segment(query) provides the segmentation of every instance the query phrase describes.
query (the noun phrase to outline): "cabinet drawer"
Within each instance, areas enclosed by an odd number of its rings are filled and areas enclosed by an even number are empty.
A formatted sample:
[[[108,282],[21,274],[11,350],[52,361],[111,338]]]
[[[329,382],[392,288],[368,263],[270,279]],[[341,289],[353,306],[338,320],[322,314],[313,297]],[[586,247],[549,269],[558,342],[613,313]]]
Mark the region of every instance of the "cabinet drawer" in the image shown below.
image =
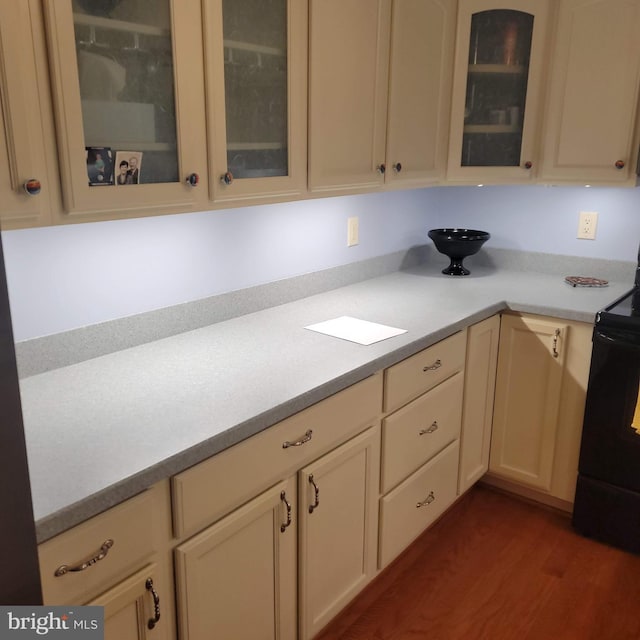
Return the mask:
[[[463,368],[464,364],[466,344],[466,329],[447,338],[391,367],[385,371],[384,411],[388,412],[397,408],[431,388]]]
[[[381,499],[379,568],[383,568],[403,550],[423,531],[439,517],[456,499],[459,446],[457,439],[390,493]]]
[[[379,419],[382,400],[382,376],[378,373],[320,402],[176,476],[172,480],[174,511],[174,532],[177,537],[192,534],[218,519],[270,486],[366,428]]]
[[[383,482],[382,493],[387,492],[455,439],[459,438],[462,412],[463,380],[463,373],[457,373],[436,387],[389,416],[383,422],[383,463],[382,476]]]
[[[38,551],[44,602],[48,605],[81,604],[103,591],[145,564],[148,558],[160,548],[164,534],[168,539],[170,518],[168,496],[165,483],[161,483],[151,489],[39,545]],[[84,569],[77,571],[71,569],[84,565]],[[68,567],[68,571],[61,570],[64,566]]]

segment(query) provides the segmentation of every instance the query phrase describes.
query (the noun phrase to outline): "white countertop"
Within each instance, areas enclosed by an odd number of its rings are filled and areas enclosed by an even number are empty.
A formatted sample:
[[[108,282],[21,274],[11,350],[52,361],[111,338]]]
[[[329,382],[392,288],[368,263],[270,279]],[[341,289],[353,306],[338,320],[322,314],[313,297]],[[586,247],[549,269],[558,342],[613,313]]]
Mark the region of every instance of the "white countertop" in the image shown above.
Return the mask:
[[[630,289],[630,282],[612,283],[606,288],[574,288],[565,283],[562,276],[476,267],[470,277],[444,277],[436,267],[427,265],[408,271],[397,272],[167,338],[22,379],[20,383],[36,525],[39,541],[43,540],[236,443],[387,366],[397,362],[464,327],[506,308],[592,323],[595,312]],[[404,329],[406,333],[366,346],[303,329],[308,325],[345,315]]]

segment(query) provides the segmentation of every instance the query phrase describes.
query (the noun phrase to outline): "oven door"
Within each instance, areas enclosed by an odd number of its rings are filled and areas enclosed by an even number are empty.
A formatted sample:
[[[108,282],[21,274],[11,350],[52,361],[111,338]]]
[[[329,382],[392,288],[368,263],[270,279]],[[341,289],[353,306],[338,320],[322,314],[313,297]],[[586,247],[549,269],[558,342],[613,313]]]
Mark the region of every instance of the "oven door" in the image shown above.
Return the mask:
[[[580,455],[579,470],[581,475],[633,491],[640,491],[640,410],[638,406],[640,377],[640,331],[595,326],[593,340],[593,348]]]

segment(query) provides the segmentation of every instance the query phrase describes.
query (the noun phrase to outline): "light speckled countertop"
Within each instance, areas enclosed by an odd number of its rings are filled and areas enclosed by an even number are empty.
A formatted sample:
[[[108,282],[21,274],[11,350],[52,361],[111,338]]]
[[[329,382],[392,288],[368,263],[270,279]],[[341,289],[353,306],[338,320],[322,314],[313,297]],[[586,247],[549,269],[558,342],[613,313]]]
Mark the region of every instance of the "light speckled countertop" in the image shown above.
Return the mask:
[[[187,468],[383,368],[393,364],[464,327],[505,309],[548,315],[592,323],[595,312],[630,289],[630,281],[611,282],[607,288],[572,288],[558,275],[475,266],[469,277],[455,278],[440,275],[441,263],[407,269],[243,316],[22,379],[21,392],[38,540],[42,541],[131,496],[157,481]],[[367,347],[306,330],[306,325],[345,315],[406,329],[406,333]]]

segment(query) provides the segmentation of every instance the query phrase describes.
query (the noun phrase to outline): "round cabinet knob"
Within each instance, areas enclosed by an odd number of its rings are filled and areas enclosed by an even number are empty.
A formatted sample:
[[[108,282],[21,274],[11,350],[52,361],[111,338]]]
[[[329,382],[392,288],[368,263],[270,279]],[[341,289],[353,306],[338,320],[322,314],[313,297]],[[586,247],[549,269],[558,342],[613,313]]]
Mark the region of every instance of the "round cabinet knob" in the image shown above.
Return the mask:
[[[229,171],[228,171],[222,175],[220,179],[222,183],[226,185],[230,185],[233,181],[234,179],[233,174]]]
[[[523,166],[524,166],[525,169],[529,170],[533,167],[533,163],[530,161],[526,161]]]
[[[378,166],[376,170],[379,174],[384,175],[386,171],[386,167],[384,163]]]
[[[189,186],[194,187],[198,185],[200,178],[199,180],[199,175],[196,173],[192,173],[187,176],[186,181]]]
[[[615,162],[615,168],[619,170],[623,169],[625,167],[625,163],[623,160],[619,160]]]
[[[39,180],[34,178],[30,178],[23,183],[23,187],[25,192],[30,196],[34,196],[38,195],[41,191],[42,186]]]
[[[399,162],[396,163],[392,165],[394,170],[396,173],[400,173],[402,169],[402,164]]]

